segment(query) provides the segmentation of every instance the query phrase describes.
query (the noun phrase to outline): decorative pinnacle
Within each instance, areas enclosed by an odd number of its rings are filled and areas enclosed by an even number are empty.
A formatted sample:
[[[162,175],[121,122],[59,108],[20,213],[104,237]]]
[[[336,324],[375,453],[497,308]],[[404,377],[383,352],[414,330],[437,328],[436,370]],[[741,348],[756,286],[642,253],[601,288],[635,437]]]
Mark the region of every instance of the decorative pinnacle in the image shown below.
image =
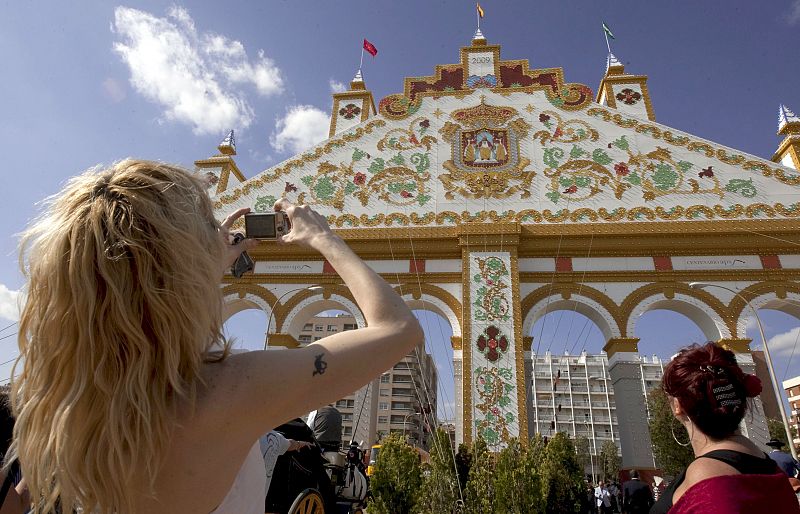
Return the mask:
[[[479,27],[477,29],[473,38],[473,41],[485,41],[486,39],[484,35],[482,33]]]
[[[352,82],[363,82],[363,78],[362,76],[361,69],[359,68],[356,73],[356,74],[352,80]]]
[[[220,152],[224,155],[236,155],[236,147],[235,143],[234,130],[230,130],[230,131],[223,141],[219,144],[218,148]]]
[[[362,75],[360,67],[352,80],[350,84],[350,91],[357,90],[364,90],[366,89],[364,81]]]
[[[617,58],[613,53],[609,52],[607,58],[607,67],[606,71],[608,72],[610,68],[620,68],[624,70],[624,66],[622,62],[617,59]]]
[[[778,129],[779,133],[789,124],[800,123],[800,118],[792,111],[783,104],[779,105],[779,125]]]

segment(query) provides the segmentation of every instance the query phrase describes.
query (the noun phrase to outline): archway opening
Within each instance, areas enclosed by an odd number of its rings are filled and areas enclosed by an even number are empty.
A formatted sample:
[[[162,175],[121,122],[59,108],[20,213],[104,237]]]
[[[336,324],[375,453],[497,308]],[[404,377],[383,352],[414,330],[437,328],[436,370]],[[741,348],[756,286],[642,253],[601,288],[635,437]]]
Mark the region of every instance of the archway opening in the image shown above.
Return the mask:
[[[231,346],[234,351],[245,351],[262,350],[264,345],[268,314],[257,306],[250,306],[231,315],[223,324],[223,333],[227,339],[231,341]]]
[[[640,355],[644,358],[646,356],[655,357],[666,363],[681,349],[692,344],[701,344],[717,338],[710,339],[697,323],[686,315],[673,309],[659,308],[654,308],[642,314],[635,322],[635,333],[631,336],[639,338],[638,346]]]
[[[565,308],[554,308],[542,316],[535,322],[527,335],[532,337],[532,346],[528,349],[538,355],[549,352],[554,356],[567,354],[578,355],[584,351],[591,354],[596,354],[600,353],[607,339],[599,325],[591,318],[572,307]]]

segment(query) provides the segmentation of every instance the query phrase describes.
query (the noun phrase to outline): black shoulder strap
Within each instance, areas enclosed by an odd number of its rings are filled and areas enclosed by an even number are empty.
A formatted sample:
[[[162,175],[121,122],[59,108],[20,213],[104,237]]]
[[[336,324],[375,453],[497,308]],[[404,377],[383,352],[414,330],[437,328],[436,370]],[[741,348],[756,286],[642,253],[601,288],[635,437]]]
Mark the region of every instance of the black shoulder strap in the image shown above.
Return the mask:
[[[700,458],[709,458],[720,461],[729,465],[738,471],[743,474],[767,474],[776,473],[777,464],[765,454],[761,457],[757,457],[752,455],[732,450],[715,450],[697,457]]]

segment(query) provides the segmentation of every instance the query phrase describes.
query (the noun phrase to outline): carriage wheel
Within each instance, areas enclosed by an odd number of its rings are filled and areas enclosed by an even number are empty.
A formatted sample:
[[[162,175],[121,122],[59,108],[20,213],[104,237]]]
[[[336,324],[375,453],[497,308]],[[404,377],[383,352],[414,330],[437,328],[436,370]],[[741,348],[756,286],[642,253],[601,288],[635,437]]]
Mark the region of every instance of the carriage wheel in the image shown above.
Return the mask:
[[[318,491],[312,488],[308,488],[301,492],[292,504],[287,514],[325,514],[324,504],[322,497]]]

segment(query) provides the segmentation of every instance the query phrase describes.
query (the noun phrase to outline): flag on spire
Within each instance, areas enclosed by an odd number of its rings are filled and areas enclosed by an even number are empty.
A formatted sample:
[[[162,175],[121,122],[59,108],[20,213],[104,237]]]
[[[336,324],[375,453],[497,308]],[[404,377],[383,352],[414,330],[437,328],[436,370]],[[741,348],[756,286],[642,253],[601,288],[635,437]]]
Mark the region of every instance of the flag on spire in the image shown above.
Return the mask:
[[[603,22],[602,25],[604,31],[607,36],[608,37],[612,39],[616,39],[615,38],[613,34],[607,25]]]
[[[363,49],[370,53],[373,57],[377,55],[378,51],[376,47],[371,43],[368,40],[364,39],[363,42]]]
[[[484,11],[478,2],[476,2],[476,7],[479,18],[483,18],[485,13],[484,12]]]

